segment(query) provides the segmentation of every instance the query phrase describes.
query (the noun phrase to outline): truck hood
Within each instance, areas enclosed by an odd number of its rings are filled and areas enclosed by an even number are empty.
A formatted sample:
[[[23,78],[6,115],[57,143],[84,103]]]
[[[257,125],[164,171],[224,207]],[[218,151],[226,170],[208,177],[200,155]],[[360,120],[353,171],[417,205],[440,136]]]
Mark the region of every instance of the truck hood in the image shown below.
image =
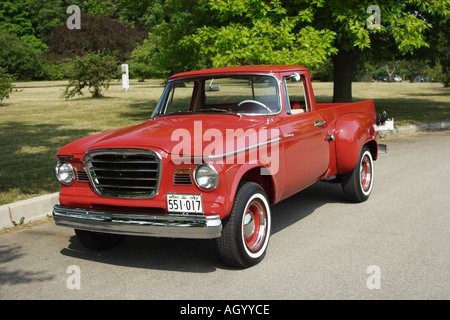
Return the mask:
[[[207,115],[190,115],[159,117],[152,118],[145,122],[134,126],[126,127],[102,133],[75,141],[67,145],[60,150],[57,155],[82,154],[89,150],[107,148],[123,148],[160,149],[171,155],[174,149],[179,154],[187,153],[191,155],[198,155],[200,144],[201,152],[217,138],[222,139],[223,145],[223,150],[229,150],[226,147],[227,141],[234,140],[233,145],[243,145],[235,142],[245,138],[248,146],[248,135],[256,133],[261,129],[267,126],[265,116],[249,117],[232,115],[210,114]],[[187,147],[180,151],[181,146],[187,146],[190,145],[190,151]],[[264,140],[270,139],[270,132],[269,134]]]

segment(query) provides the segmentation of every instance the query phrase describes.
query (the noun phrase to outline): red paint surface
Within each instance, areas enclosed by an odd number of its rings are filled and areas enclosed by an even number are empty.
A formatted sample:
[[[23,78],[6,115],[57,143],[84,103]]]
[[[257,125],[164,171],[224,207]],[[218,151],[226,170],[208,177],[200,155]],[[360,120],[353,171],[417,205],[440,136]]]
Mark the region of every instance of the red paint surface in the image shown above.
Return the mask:
[[[63,158],[76,166],[84,166],[83,159],[85,151],[103,148],[127,148],[150,149],[160,153],[163,165],[159,192],[153,199],[123,199],[99,196],[87,182],[75,182],[69,186],[61,185],[60,202],[62,206],[81,208],[92,208],[96,206],[113,206],[143,208],[156,208],[165,213],[166,207],[166,193],[191,193],[202,194],[203,198],[205,215],[220,215],[223,219],[229,214],[239,183],[243,177],[260,183],[265,189],[272,204],[278,202],[320,180],[352,170],[358,159],[362,147],[368,143],[372,145],[374,160],[377,155],[376,143],[378,135],[374,128],[376,119],[373,101],[369,100],[355,103],[327,104],[316,104],[308,70],[299,66],[253,66],[243,67],[213,69],[188,72],[172,76],[171,80],[187,77],[230,74],[271,74],[279,80],[279,91],[283,96],[284,92],[282,81],[294,71],[305,77],[310,108],[310,112],[295,115],[287,114],[285,110],[285,100],[281,99],[283,107],[279,114],[268,116],[268,123],[265,116],[244,116],[240,117],[221,114],[181,115],[152,118],[138,125],[122,128],[82,139],[69,144],[58,151],[58,155],[70,155],[74,158]],[[193,173],[196,164],[175,164],[170,154],[179,141],[171,139],[175,129],[183,129],[192,137],[197,137],[195,122],[201,122],[201,136],[210,128],[218,129],[223,135],[224,151],[228,138],[226,130],[273,129],[279,139],[279,168],[269,176],[260,176],[260,167],[268,166],[259,159],[254,163],[225,163],[210,162],[219,174],[219,186],[215,190],[208,192],[203,191],[194,184],[190,186],[173,186],[173,174],[176,168],[190,168]],[[208,141],[195,144],[189,155],[197,155],[198,150],[204,150],[208,145]],[[323,127],[318,127],[313,124],[318,120],[327,122]],[[335,136],[335,141],[328,141],[331,135]]]

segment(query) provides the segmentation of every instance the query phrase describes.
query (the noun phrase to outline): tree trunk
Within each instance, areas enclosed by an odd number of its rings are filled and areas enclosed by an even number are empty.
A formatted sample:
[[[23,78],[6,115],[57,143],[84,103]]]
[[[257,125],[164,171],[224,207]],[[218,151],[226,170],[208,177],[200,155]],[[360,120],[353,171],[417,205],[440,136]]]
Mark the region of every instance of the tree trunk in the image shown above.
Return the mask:
[[[333,80],[334,84],[333,93],[333,103],[352,102],[352,82],[356,59],[359,53],[359,51],[355,49],[351,51],[340,49],[337,55],[333,56],[332,60],[333,64]]]
[[[393,69],[391,73],[390,70],[390,69],[388,64],[386,63],[385,65],[386,71],[388,75],[388,81],[390,82],[394,81],[392,79],[392,77],[396,70],[399,64],[399,62],[394,60],[393,63]]]

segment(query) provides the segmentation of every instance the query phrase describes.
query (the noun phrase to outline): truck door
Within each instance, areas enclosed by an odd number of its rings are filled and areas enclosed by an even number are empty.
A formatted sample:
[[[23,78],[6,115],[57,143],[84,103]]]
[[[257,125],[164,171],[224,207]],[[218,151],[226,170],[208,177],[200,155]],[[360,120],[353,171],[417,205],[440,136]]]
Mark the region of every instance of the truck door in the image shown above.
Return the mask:
[[[285,168],[286,173],[285,196],[289,196],[309,186],[319,180],[324,175],[328,168],[329,164],[329,148],[327,138],[327,124],[324,118],[315,110],[315,104],[311,103],[312,89],[307,90],[307,86],[310,85],[309,79],[302,75],[295,74],[295,76],[290,74],[283,77],[284,100],[287,116],[278,124],[282,135],[282,141],[284,146]]]

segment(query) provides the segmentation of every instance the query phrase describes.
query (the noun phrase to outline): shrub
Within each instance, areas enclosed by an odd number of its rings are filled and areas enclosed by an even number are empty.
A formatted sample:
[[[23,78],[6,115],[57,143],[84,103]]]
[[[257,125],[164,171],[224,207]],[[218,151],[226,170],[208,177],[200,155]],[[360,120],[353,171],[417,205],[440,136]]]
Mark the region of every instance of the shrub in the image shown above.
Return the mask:
[[[12,83],[13,79],[13,76],[8,74],[3,71],[5,70],[0,69],[0,104],[4,99],[9,98],[10,93],[12,93],[14,86]]]
[[[120,71],[117,63],[114,58],[106,54],[100,52],[98,53],[89,53],[72,61],[68,68],[68,74],[69,82],[67,85],[62,97],[68,99],[78,94],[83,95],[82,90],[87,87],[93,98],[100,98],[104,96],[100,93],[103,87],[106,91],[109,87],[110,80],[120,76]]]
[[[39,76],[38,75],[37,80],[48,80],[53,81],[60,80],[64,80],[68,79],[67,75],[67,71],[68,65],[71,65],[72,60],[66,61],[65,60],[59,61],[50,61],[43,59],[42,60],[41,73],[40,71]]]
[[[7,73],[14,75],[16,79],[25,80],[35,79],[36,74],[41,70],[41,52],[26,41],[13,34],[4,33],[0,33],[0,68],[5,69]]]
[[[161,68],[158,61],[157,56],[159,52],[159,48],[161,44],[160,38],[152,34],[149,34],[149,38],[144,40],[142,44],[137,47],[131,54],[132,59],[128,61],[130,67],[130,71],[131,77],[141,79],[138,81],[144,81],[144,79],[149,78],[163,77],[163,73],[160,72]]]
[[[78,56],[82,56],[88,52],[97,52],[101,50],[109,52],[122,62],[126,61],[130,56],[131,51],[135,48],[137,44],[147,37],[147,32],[137,27],[132,28],[118,21],[116,21],[104,16],[93,16],[81,12],[81,29],[70,29],[64,24],[55,28],[50,36],[46,38],[46,42],[49,48],[49,58],[53,60],[69,59],[73,59]]]

